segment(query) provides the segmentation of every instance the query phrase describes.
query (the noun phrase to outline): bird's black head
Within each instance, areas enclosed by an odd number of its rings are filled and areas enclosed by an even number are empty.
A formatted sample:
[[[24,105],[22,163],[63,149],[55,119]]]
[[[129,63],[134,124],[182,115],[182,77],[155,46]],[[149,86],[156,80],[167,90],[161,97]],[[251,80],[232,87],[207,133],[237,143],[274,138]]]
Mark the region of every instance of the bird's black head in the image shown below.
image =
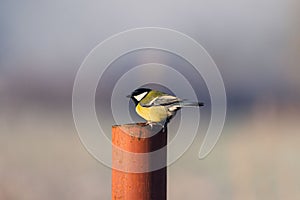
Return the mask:
[[[126,96],[130,98],[134,101],[135,105],[136,105],[152,90],[148,88],[139,88],[135,90],[131,93],[131,95]]]

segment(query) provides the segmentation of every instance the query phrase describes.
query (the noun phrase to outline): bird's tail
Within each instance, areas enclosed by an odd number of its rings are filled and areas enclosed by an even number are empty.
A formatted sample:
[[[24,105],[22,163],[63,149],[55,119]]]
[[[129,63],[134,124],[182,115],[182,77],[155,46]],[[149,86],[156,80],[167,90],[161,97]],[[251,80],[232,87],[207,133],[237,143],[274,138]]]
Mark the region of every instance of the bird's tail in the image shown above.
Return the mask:
[[[204,103],[202,102],[195,102],[183,101],[180,103],[181,107],[199,107],[204,106]]]

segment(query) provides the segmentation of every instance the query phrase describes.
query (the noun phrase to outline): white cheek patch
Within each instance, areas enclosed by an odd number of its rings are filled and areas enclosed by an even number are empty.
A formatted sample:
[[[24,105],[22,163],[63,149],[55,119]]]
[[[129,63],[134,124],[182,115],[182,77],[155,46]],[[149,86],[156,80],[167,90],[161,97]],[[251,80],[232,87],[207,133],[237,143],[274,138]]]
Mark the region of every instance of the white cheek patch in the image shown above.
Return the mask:
[[[144,92],[140,94],[133,97],[137,100],[138,101],[139,101],[145,97],[145,95],[149,92]]]

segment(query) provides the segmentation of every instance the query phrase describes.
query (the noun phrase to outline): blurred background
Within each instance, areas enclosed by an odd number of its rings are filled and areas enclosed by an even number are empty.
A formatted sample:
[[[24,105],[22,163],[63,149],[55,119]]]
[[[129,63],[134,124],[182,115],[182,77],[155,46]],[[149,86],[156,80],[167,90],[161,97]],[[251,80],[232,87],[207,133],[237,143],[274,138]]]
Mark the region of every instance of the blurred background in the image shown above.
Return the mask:
[[[282,199],[289,200],[300,199],[300,124],[300,23],[299,0],[193,1],[110,1],[105,3],[98,1],[62,0],[44,1],[10,1],[0,0],[0,200],[67,199],[110,199],[111,170],[96,161],[84,148],[81,144],[74,125],[71,108],[73,83],[78,69],[86,55],[99,43],[114,34],[132,28],[148,26],[156,26],[174,29],[189,35],[205,47],[216,63],[224,79],[228,101],[227,120],[221,138],[211,154],[203,160],[198,160],[197,155],[203,136],[199,134],[192,146],[176,163],[169,167],[168,188],[169,199],[242,199],[247,200],[258,199],[267,200]],[[204,99],[209,98],[203,94]]]

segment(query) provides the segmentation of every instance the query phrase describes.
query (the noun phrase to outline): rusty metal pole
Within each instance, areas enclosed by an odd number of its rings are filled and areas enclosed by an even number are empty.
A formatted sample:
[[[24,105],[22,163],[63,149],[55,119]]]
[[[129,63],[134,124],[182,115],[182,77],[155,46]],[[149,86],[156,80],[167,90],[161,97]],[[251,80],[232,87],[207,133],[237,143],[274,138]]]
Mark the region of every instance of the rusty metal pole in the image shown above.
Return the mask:
[[[167,154],[166,148],[167,142],[167,130],[155,127],[151,128],[142,123],[137,124],[132,124],[113,126],[112,129],[112,141],[113,145],[112,152],[112,163],[113,167],[112,172],[112,199],[115,200],[166,200],[167,188],[167,168],[166,170]],[[151,154],[143,154],[144,156],[139,159],[127,153],[126,152],[141,154],[142,153],[146,153],[153,152],[162,148],[163,148],[163,151],[159,153],[159,158],[151,156]],[[143,172],[144,169],[150,169],[154,162],[160,162],[164,167],[155,171],[151,171]],[[136,170],[137,173],[131,172]],[[125,153],[121,151],[125,151]]]

